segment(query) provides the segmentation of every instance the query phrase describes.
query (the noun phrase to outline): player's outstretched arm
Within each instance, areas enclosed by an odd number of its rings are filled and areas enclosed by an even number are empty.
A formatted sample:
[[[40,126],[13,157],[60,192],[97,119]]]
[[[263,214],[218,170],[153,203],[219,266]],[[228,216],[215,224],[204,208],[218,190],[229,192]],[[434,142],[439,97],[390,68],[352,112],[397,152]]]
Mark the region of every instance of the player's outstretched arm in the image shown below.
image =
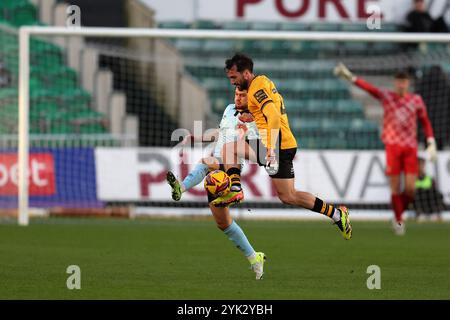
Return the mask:
[[[372,84],[359,77],[355,76],[343,63],[339,63],[334,69],[335,76],[339,77],[345,80],[350,82],[355,85],[364,90],[370,94],[375,98],[380,100],[383,98],[383,94],[381,90]]]
[[[354,83],[355,82],[357,78],[356,77],[343,63],[339,63],[334,69],[334,72],[335,76],[339,77],[352,83]]]

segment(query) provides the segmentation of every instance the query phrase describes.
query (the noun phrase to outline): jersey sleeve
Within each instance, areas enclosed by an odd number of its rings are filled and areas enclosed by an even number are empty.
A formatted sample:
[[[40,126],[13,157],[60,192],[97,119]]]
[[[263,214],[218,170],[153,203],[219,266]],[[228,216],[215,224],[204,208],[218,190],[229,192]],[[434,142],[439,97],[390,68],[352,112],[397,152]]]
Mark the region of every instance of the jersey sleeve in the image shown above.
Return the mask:
[[[255,79],[256,83],[253,84],[254,87],[249,94],[250,96],[249,98],[252,100],[253,104],[258,106],[261,110],[262,112],[264,108],[267,103],[272,102],[273,102],[273,99],[269,81],[266,80],[262,78],[260,79],[256,78],[258,79]]]
[[[434,133],[428,115],[426,108],[426,106],[421,96],[417,95],[417,104],[418,112],[417,114],[420,122],[421,122],[425,135],[427,138],[434,137]]]
[[[358,77],[354,83],[357,86],[363,90],[367,92],[375,98],[379,100],[384,100],[385,95],[383,91],[377,87],[363,79],[362,78]]]

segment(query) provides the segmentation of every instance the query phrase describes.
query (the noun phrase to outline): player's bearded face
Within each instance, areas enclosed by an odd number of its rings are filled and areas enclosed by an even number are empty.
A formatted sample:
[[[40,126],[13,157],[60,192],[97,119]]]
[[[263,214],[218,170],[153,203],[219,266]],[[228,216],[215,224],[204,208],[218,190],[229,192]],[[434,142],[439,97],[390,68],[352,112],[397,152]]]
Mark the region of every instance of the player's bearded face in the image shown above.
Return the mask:
[[[236,65],[235,67],[234,65],[231,69],[227,70],[227,76],[229,79],[231,84],[237,87],[241,90],[247,90],[249,85],[249,83],[245,78],[243,73],[237,71]]]

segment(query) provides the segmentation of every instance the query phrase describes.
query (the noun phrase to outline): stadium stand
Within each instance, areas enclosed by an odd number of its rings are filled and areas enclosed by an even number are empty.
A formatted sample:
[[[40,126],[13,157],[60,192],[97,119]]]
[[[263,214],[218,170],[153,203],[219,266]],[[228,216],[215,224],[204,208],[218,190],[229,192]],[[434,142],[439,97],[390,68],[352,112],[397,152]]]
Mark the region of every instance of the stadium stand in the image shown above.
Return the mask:
[[[30,133],[47,134],[68,134],[72,133],[87,134],[101,134],[107,132],[105,117],[102,113],[96,111],[91,107],[92,99],[91,94],[78,85],[78,76],[77,72],[65,64],[63,51],[59,46],[47,41],[32,38],[30,46]],[[37,11],[34,5],[25,0],[15,1],[7,0],[0,3],[1,22],[0,35],[0,60],[5,69],[10,73],[11,77],[8,87],[4,88],[0,97],[0,105],[2,112],[5,116],[3,117],[1,132],[11,134],[17,132],[17,94],[18,72],[18,39],[17,32],[10,27],[18,27],[22,25],[37,25],[41,24],[37,19]]]
[[[396,43],[332,42],[252,41],[210,40],[199,40],[177,39],[172,44],[182,53],[186,70],[194,76],[208,91],[214,112],[220,117],[225,105],[232,101],[232,93],[229,89],[229,84],[223,73],[223,60],[235,52],[245,52],[255,59],[256,73],[269,75],[285,98],[292,128],[301,140],[300,145],[305,148],[322,149],[381,149],[382,145],[379,136],[379,120],[366,115],[364,105],[359,101],[353,98],[349,87],[335,78],[332,71],[336,61],[348,58],[371,57],[375,59],[381,55],[390,56],[408,49]],[[231,30],[247,30],[318,31],[367,32],[367,26],[363,24],[339,24],[321,23],[305,24],[292,22],[284,23],[262,22],[248,22],[240,21],[219,23],[211,21],[199,21],[192,23],[170,21],[158,24],[160,28],[205,28]],[[448,48],[444,45],[429,45],[419,49],[422,55],[432,55],[440,52],[448,55]],[[383,23],[382,32],[401,32],[401,25]],[[377,74],[390,75],[393,71],[389,67],[381,68],[377,65]],[[448,65],[443,65],[444,70],[449,71]],[[332,124],[325,119],[333,119]]]

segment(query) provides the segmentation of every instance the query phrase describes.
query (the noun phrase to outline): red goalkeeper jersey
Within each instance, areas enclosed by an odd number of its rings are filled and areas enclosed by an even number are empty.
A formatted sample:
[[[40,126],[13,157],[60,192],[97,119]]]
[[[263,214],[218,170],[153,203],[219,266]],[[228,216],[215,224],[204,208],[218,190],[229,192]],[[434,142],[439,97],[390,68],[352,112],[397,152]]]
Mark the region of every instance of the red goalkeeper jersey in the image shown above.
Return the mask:
[[[434,136],[430,121],[427,114],[426,107],[421,96],[417,94],[409,93],[402,97],[392,91],[380,89],[358,77],[355,82],[356,85],[369,93],[381,102],[384,110],[382,140],[384,144],[404,146],[407,147],[417,147],[417,118],[420,120],[427,138]]]

